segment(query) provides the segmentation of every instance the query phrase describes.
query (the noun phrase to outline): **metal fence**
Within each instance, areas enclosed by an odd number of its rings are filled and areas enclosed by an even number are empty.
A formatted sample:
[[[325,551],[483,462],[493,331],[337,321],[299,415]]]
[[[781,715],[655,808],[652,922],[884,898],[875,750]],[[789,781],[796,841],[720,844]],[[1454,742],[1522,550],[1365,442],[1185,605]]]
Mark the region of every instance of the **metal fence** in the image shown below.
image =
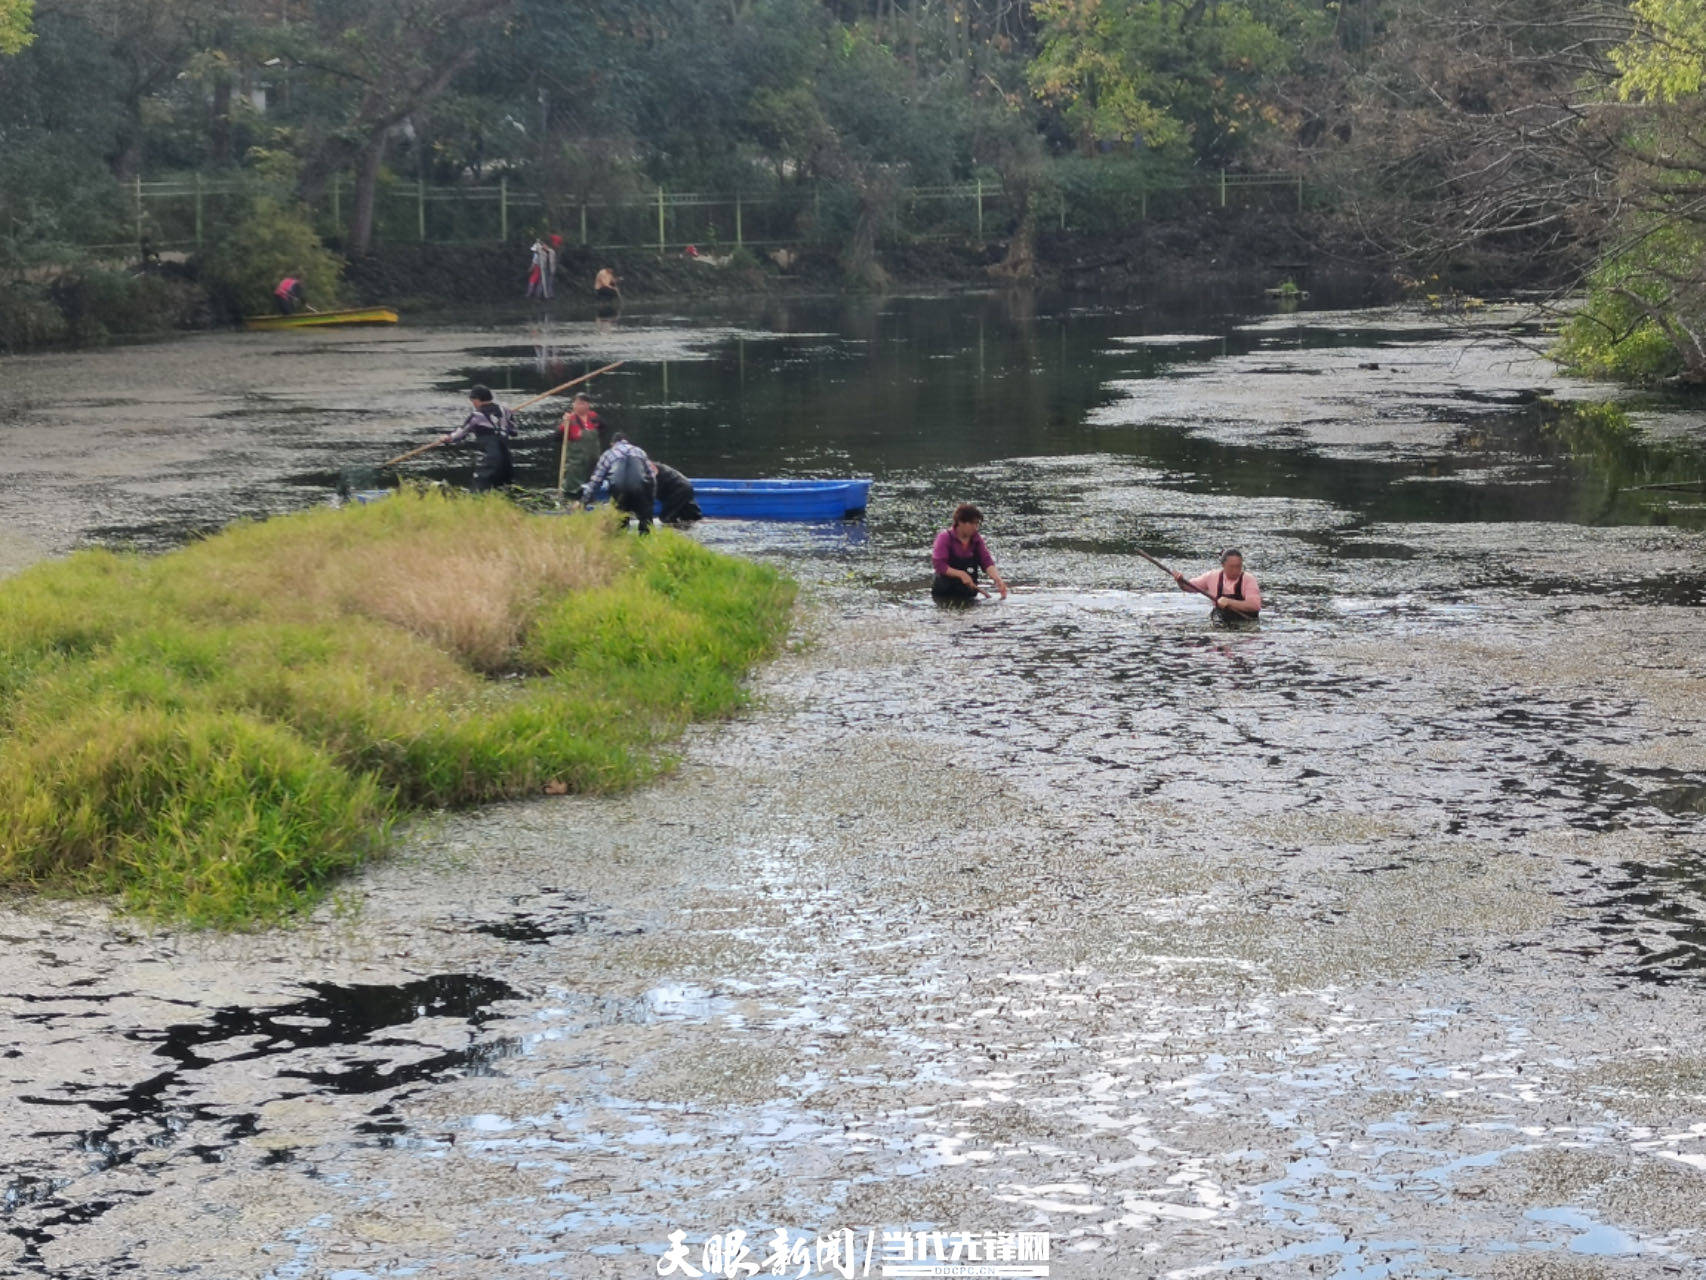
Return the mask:
[[[850,233],[859,215],[859,198],[849,187],[804,185],[760,193],[648,192],[607,199],[554,198],[508,180],[483,185],[442,185],[391,180],[376,191],[374,242],[502,245],[552,230],[571,244],[608,249],[653,249],[663,253],[692,243],[710,250],[839,242]],[[1037,192],[1039,222],[1064,230],[1110,232],[1144,221],[1196,216],[1212,208],[1303,207],[1307,196],[1301,174],[1214,173],[1163,179],[1111,167],[1061,176]],[[200,249],[240,216],[248,198],[261,189],[253,178],[193,173],[158,179],[135,179],[126,189],[137,243],[157,251]],[[1012,198],[997,182],[981,179],[957,184],[904,188],[890,203],[879,237],[887,243],[938,241],[979,243],[1008,234],[1016,215]],[[354,193],[350,179],[334,178],[314,211],[322,233],[342,236]]]

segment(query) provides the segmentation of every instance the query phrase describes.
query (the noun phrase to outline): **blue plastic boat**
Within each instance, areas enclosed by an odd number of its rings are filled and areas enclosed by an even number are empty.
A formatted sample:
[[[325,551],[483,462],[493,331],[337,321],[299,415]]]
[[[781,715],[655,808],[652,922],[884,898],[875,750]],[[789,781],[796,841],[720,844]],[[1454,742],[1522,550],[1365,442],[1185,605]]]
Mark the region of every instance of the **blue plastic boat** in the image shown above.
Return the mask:
[[[778,521],[819,521],[840,520],[866,510],[871,479],[784,479],[749,480],[713,479],[692,479],[695,500],[706,518],[735,518]]]

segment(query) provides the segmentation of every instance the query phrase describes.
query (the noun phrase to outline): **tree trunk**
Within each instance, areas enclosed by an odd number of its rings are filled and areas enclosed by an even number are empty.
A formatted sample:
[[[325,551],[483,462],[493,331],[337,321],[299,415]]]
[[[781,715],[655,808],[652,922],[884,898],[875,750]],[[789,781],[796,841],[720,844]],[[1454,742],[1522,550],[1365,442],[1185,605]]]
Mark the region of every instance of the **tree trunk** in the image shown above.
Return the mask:
[[[298,200],[309,207],[316,207],[324,196],[333,178],[362,154],[354,145],[342,139],[323,142],[310,150],[298,176],[296,194]]]
[[[351,256],[364,256],[370,251],[375,213],[377,184],[388,137],[388,130],[380,130],[369,142],[362,154],[357,174],[354,202],[349,231],[349,249]]]
[[[890,175],[863,176],[856,183],[860,198],[860,210],[852,236],[843,255],[842,265],[849,282],[856,287],[877,290],[885,289],[889,277],[876,259],[875,244],[882,221],[891,209],[897,184]]]
[[[221,169],[228,168],[232,162],[232,132],[231,109],[233,86],[229,77],[222,76],[214,83],[211,110],[211,134],[210,145],[211,159],[214,166]]]
[[[144,134],[140,116],[140,105],[138,102],[131,111],[127,111],[125,123],[120,133],[118,148],[111,159],[111,168],[115,178],[122,182],[128,182],[139,176],[142,170],[144,151]]]
[[[1017,223],[1008,243],[1002,262],[989,267],[990,273],[1014,280],[1029,280],[1034,278],[1037,225],[1035,186],[1025,181],[1009,187],[1019,208]]]

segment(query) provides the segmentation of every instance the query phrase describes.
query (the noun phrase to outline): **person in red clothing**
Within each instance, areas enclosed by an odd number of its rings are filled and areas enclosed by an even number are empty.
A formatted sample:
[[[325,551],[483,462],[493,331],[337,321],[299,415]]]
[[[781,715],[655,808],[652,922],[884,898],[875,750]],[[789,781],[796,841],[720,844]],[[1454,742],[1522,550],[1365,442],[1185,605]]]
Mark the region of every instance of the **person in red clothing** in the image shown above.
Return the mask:
[[[954,512],[951,527],[940,532],[934,542],[932,553],[933,578],[932,595],[939,600],[974,600],[981,594],[988,594],[978,583],[979,572],[986,572],[1004,600],[1008,595],[1008,589],[981,535],[982,513],[976,506],[968,503],[959,505]]]
[[[289,315],[306,308],[305,292],[301,280],[287,275],[278,284],[273,292],[275,306],[280,314]]]
[[[602,453],[609,448],[613,432],[596,411],[588,395],[580,394],[573,399],[571,411],[564,414],[558,425],[558,431],[567,437],[567,460],[564,477],[565,490],[578,489],[591,475]]]
[[[1220,621],[1231,622],[1257,619],[1262,605],[1261,591],[1254,575],[1244,571],[1242,552],[1236,549],[1228,549],[1221,555],[1221,568],[1188,580],[1182,572],[1175,572],[1174,577],[1184,591],[1194,590],[1209,597],[1213,601],[1215,614]]]

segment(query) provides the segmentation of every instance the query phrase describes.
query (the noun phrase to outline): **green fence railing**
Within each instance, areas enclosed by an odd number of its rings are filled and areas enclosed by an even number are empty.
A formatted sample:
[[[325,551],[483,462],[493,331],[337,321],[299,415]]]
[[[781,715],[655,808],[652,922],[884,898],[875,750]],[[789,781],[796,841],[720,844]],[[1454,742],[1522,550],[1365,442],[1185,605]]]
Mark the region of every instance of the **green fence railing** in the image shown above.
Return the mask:
[[[446,185],[390,179],[375,192],[375,243],[506,244],[550,229],[572,244],[611,249],[653,249],[663,253],[692,243],[712,250],[838,242],[852,230],[860,204],[850,187],[812,184],[748,193],[679,192],[660,188],[605,199],[545,194],[518,182]],[[1042,225],[1096,232],[1114,231],[1144,220],[1194,216],[1212,208],[1303,207],[1307,198],[1302,174],[1220,172],[1160,177],[1117,166],[1091,166],[1042,185],[1035,193]],[[237,219],[261,183],[252,177],[191,173],[124,184],[134,239],[89,248],[124,249],[144,245],[155,251],[199,249]],[[886,242],[937,240],[979,242],[1006,235],[1016,214],[1011,197],[998,181],[979,179],[962,183],[902,188],[891,201],[880,234]],[[342,235],[354,195],[350,178],[334,178],[313,211],[322,233]]]

